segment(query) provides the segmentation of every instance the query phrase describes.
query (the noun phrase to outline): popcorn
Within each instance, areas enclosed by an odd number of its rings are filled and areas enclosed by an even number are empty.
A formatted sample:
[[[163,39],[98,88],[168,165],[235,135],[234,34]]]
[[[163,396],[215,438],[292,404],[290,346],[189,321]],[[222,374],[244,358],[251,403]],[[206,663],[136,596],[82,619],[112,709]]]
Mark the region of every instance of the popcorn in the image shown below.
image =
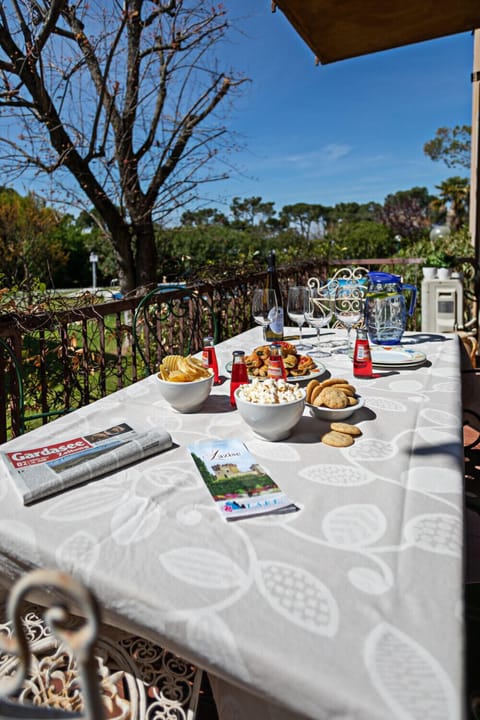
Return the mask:
[[[269,378],[263,381],[256,378],[251,383],[240,386],[238,393],[243,400],[257,404],[282,404],[291,402],[303,398],[303,393],[297,384],[290,384],[281,379],[277,380]]]

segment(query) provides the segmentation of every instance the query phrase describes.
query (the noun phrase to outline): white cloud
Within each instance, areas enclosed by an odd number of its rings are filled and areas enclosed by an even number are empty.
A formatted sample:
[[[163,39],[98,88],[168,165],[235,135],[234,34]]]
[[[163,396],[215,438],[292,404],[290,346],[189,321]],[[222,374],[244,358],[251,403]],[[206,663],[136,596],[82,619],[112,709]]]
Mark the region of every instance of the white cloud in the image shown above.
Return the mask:
[[[322,148],[320,152],[323,159],[330,161],[335,161],[347,155],[351,152],[352,148],[351,146],[344,144],[337,144],[333,143],[327,145]]]

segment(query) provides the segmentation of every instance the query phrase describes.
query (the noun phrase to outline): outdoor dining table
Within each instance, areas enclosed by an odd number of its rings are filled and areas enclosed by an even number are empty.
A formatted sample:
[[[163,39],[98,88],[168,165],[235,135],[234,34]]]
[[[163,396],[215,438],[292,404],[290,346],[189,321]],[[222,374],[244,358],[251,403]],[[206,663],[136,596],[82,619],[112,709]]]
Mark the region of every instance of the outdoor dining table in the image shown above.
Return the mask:
[[[225,367],[235,349],[250,352],[263,342],[259,326],[216,346],[221,374],[224,378],[197,414],[178,414],[161,398],[155,374],[14,440],[1,449],[30,448],[89,433],[124,421],[136,429],[162,427],[172,434],[174,448],[136,464],[24,507],[3,469],[0,476],[0,582],[10,584],[30,567],[54,567],[73,573],[95,591],[109,623],[152,639],[200,666],[209,673],[221,720],[322,718],[455,720],[464,717],[463,570],[463,471],[461,405],[460,345],[455,334],[406,333],[403,343],[427,354],[424,365],[376,369],[372,379],[353,378],[351,357],[337,352],[318,359],[324,374],[349,379],[366,402],[351,419],[363,432],[348,448],[331,447],[319,441],[329,424],[311,416],[308,407],[289,439],[276,443],[259,440],[229,404],[229,379]],[[225,522],[187,450],[190,443],[211,438],[239,438],[300,511]],[[324,330],[323,343],[339,337],[338,331]]]

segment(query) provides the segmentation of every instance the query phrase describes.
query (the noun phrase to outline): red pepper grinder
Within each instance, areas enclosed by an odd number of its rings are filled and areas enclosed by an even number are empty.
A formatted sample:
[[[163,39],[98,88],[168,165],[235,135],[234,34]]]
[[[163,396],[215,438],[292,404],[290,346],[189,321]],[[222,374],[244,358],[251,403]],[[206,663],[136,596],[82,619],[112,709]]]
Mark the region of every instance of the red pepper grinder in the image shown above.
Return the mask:
[[[353,373],[355,377],[372,377],[372,361],[369,343],[367,335],[367,329],[358,327],[353,358]]]
[[[230,404],[236,408],[235,391],[240,385],[249,383],[248,373],[245,361],[245,355],[244,351],[237,350],[239,351],[233,351],[230,390]]]
[[[204,367],[212,369],[214,376],[214,384],[216,385],[220,383],[219,378],[218,365],[216,353],[213,342],[213,337],[209,336],[204,338],[204,345],[202,353],[202,360]]]

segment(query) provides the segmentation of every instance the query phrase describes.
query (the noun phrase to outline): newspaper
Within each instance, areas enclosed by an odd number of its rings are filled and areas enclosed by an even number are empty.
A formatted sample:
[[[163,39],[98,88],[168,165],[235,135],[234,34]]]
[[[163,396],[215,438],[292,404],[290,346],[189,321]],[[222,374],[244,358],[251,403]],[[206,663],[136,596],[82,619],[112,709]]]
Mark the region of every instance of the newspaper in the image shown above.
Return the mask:
[[[292,502],[258,463],[241,440],[232,439],[200,441],[192,444],[188,448],[195,463],[222,516],[228,521],[249,517],[275,513],[286,513],[299,511],[299,507]]]
[[[52,494],[81,483],[115,471],[125,466],[166,450],[172,447],[172,438],[168,432],[159,430],[136,431],[126,423],[121,423],[101,431],[42,447],[8,452],[0,452],[0,456],[6,467],[24,504],[27,505]]]

